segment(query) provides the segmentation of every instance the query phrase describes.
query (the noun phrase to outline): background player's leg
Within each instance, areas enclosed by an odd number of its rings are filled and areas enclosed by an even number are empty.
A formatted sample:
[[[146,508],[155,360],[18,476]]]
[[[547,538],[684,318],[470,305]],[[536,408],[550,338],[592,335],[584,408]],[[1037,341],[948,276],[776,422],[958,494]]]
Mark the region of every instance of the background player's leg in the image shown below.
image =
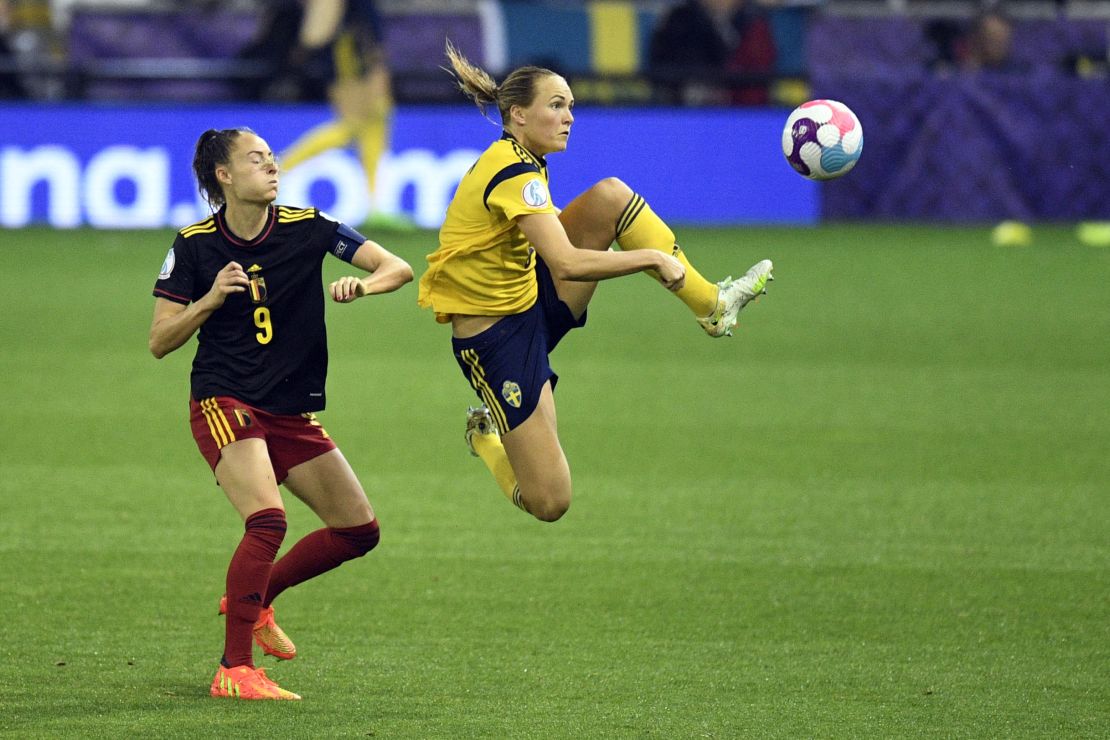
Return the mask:
[[[377,174],[380,161],[388,145],[390,123],[387,118],[381,117],[360,122],[356,133],[359,156],[365,175],[367,186],[367,192],[371,205],[371,215],[378,213],[379,205],[377,195]]]
[[[502,442],[517,479],[520,490],[521,507],[540,520],[556,521],[569,509],[571,498],[571,477],[568,463],[558,438],[556,412],[549,380],[543,387],[537,407],[527,420],[504,435]]]
[[[366,228],[412,229],[413,225],[404,218],[393,214],[381,213],[377,184],[377,174],[381,158],[390,149],[392,120],[394,107],[389,70],[381,63],[373,66],[360,80],[360,100],[358,106],[348,106],[345,115],[354,129],[361,163],[365,174],[370,205],[370,214],[365,224]]]
[[[341,120],[325,123],[311,129],[303,134],[280,155],[279,160],[280,166],[285,170],[290,170],[302,163],[326,151],[346,146],[353,138],[355,133],[347,123]]]
[[[356,131],[361,162],[364,168],[368,187],[368,193],[374,206],[376,193],[376,176],[380,158],[389,147],[391,121],[394,107],[388,72],[383,65],[378,65],[367,73],[363,80],[364,94],[367,98],[364,114],[356,119],[357,123],[352,124]]]

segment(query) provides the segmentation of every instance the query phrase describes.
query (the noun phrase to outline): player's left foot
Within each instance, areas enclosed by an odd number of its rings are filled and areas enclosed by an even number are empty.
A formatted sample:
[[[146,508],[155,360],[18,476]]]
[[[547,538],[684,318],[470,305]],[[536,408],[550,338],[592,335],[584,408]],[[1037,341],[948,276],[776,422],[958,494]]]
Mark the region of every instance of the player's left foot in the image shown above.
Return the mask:
[[[719,291],[717,308],[710,315],[698,319],[698,323],[708,335],[715,338],[732,335],[732,330],[737,324],[737,316],[744,307],[761,295],[766,293],[766,284],[774,279],[772,274],[773,266],[771,260],[764,259],[753,266],[741,277],[735,280],[728,278],[718,283]]]
[[[290,639],[276,623],[274,619],[274,611],[272,606],[262,609],[253,627],[252,632],[255,642],[262,648],[263,652],[283,660],[290,660],[296,657],[296,648]],[[227,615],[227,598],[225,594],[221,598],[219,606],[219,615]]]
[[[473,445],[473,435],[478,434],[497,434],[498,430],[489,409],[484,405],[468,408],[465,435],[465,440],[471,454],[476,457],[480,456]]]

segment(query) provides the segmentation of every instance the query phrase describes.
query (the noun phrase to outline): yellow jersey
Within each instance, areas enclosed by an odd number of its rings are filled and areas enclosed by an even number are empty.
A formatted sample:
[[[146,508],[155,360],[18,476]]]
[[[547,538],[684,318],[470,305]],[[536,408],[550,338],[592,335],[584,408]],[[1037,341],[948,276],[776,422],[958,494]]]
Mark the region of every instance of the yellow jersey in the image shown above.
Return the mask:
[[[546,161],[527,150],[506,133],[483,153],[463,177],[449,206],[439,234],[439,247],[427,257],[428,268],[419,282],[418,304],[435,312],[436,320],[446,324],[454,314],[498,316],[520,313],[531,307],[537,298],[534,249],[514,221],[521,215],[557,212],[549,193]]]

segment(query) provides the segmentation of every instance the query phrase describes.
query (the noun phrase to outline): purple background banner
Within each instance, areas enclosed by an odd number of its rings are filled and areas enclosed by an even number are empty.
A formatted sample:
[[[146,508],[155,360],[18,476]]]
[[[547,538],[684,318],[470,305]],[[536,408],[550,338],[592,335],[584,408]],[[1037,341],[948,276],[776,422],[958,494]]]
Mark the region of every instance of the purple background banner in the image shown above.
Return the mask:
[[[1019,22],[1015,24],[1013,68],[1006,72],[933,71],[937,53],[921,21],[908,18],[864,19],[815,16],[808,38],[808,64],[812,72],[812,97],[839,99],[854,110],[864,126],[865,146],[860,162],[850,175],[822,187],[822,216],[827,219],[877,219],[961,222],[1007,220],[1073,220],[1110,218],[1110,79],[1096,72],[1085,78],[1076,74],[1075,55],[1106,59],[1108,24],[1098,21]]]
[[[844,179],[827,183],[823,190],[823,217],[829,219],[899,219],[953,221],[1110,219],[1110,102],[1105,81],[1076,79],[1059,73],[1045,72],[1031,76],[964,74],[942,79],[923,73],[915,79],[823,79],[815,81],[815,96],[839,99],[854,110],[864,126],[865,149],[857,168]]]

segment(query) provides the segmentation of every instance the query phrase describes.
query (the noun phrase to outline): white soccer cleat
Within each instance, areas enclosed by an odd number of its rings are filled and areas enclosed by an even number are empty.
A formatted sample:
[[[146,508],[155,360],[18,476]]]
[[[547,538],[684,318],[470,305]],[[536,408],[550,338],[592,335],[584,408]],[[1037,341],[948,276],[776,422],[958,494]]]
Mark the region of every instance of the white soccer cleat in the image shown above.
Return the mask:
[[[732,335],[732,330],[737,324],[737,316],[744,307],[759,296],[766,293],[766,284],[774,279],[772,274],[773,266],[771,260],[764,259],[753,266],[740,278],[734,280],[730,277],[718,283],[719,291],[717,308],[708,316],[698,319],[698,322],[708,335],[715,338]]]
[[[498,430],[487,406],[481,405],[480,407],[468,407],[465,435],[465,440],[472,456],[479,457],[472,440],[474,434],[499,434]]]

